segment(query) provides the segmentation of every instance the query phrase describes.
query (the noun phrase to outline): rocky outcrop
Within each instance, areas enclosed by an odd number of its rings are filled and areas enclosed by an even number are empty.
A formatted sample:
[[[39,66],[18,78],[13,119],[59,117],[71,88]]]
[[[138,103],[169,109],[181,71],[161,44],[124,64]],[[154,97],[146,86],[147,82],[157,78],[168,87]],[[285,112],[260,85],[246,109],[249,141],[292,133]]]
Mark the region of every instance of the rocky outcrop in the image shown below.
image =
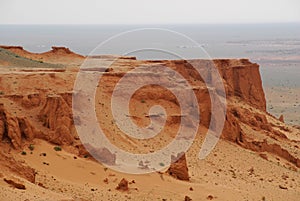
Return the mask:
[[[60,145],[69,145],[73,144],[74,140],[73,129],[74,131],[73,125],[71,109],[63,97],[59,95],[49,95],[42,102],[42,98],[37,93],[32,95],[16,97],[7,97],[10,99],[20,103],[22,107],[28,109],[32,109],[40,106],[44,101],[44,104],[41,109],[38,115],[40,122],[38,123],[43,125],[44,129],[41,130],[36,127],[37,121],[34,126],[27,117],[22,117],[13,115],[5,109],[3,104],[0,104],[0,139],[5,140],[10,142],[15,149],[21,149],[27,141],[31,141],[35,138],[45,139],[50,142]],[[69,95],[66,95],[65,99],[69,100]]]
[[[282,114],[279,118],[279,122],[280,120],[283,124],[284,122],[284,116]]]
[[[73,124],[71,109],[64,99],[61,96],[57,95],[48,95],[46,99],[46,103],[45,104],[41,110],[38,116],[44,127],[48,128],[50,131],[48,136],[45,136],[50,142],[61,145],[69,145],[73,143],[74,141],[74,137],[71,130],[72,130]]]
[[[49,52],[54,53],[61,54],[59,53],[68,54],[72,54],[73,52],[69,50],[71,49],[64,47],[62,47],[52,46],[52,50]]]
[[[229,60],[225,60],[219,59],[221,60],[214,60],[214,62],[218,68],[221,75],[226,82],[226,90],[227,96],[231,97],[236,96],[234,97],[239,97],[247,103],[263,111],[266,111],[266,101],[265,96],[262,85],[262,82],[259,70],[259,65],[255,63],[251,63],[248,59],[233,60],[235,59]]]
[[[18,121],[17,117],[9,116],[11,115],[6,115],[7,135],[7,136],[10,140],[14,148],[19,149],[17,148],[21,148],[22,144],[21,140],[22,140],[21,132]]]
[[[1,45],[0,48],[11,50],[23,50],[25,49],[21,46],[9,46]]]
[[[242,131],[237,119],[236,119],[232,113],[227,113],[226,118],[225,124],[224,125],[222,138],[233,142],[237,142],[242,141]]]
[[[43,100],[42,95],[38,93],[35,93],[26,95],[20,94],[14,94],[6,95],[3,97],[10,99],[12,101],[17,103],[21,106],[26,109],[32,109],[41,105]]]
[[[7,170],[33,183],[35,183],[35,177],[36,173],[34,169],[26,165],[20,161],[18,161],[13,158],[7,153],[6,153],[3,151],[1,151],[0,154],[0,163],[1,171],[3,171]]]
[[[182,180],[189,181],[189,177],[187,163],[186,158],[184,153],[179,153],[177,157],[173,156],[171,158],[171,164],[168,170],[167,171],[168,174],[177,179]]]
[[[41,53],[42,56],[47,57],[55,57],[57,58],[59,56],[63,57],[67,58],[65,57],[70,57],[70,56],[75,59],[78,58],[76,59],[80,58],[78,59],[84,59],[85,57],[81,55],[77,54],[73,52],[68,48],[64,47],[52,46],[52,50],[51,50],[47,52]]]
[[[219,69],[220,75],[223,79],[224,85],[226,91],[227,105],[227,110],[226,119],[221,137],[226,140],[236,143],[244,148],[259,152],[269,152],[287,160],[299,168],[299,158],[297,155],[298,151],[292,149],[295,145],[287,140],[287,136],[278,129],[274,129],[272,123],[268,122],[267,118],[265,94],[263,90],[261,78],[258,65],[246,59],[218,59],[213,61],[215,66]],[[210,60],[194,60],[187,62],[180,60],[171,65],[188,80],[200,80],[203,82],[204,77],[209,83],[213,78],[211,71],[212,65]],[[194,88],[199,104],[201,115],[201,124],[206,127],[210,124],[211,112],[210,108],[211,104],[208,90],[201,88],[201,82],[199,87]],[[198,67],[201,72],[201,78],[199,75],[193,67]],[[285,141],[286,147],[281,146],[281,141]],[[282,129],[287,132],[289,130]]]
[[[256,130],[259,130],[272,131],[272,127],[271,124],[269,124],[267,120],[266,115],[259,113],[250,111],[249,109],[237,107],[233,105],[230,105],[229,108],[230,113],[239,121],[237,122],[241,122],[245,124],[249,125]]]
[[[26,96],[23,97],[21,102],[22,106],[29,109],[32,108],[40,106],[41,102],[41,99],[40,94],[36,93],[34,94],[30,94]]]
[[[8,140],[16,150],[22,148],[23,144],[23,140],[29,141],[33,140],[35,136],[39,134],[39,133],[32,125],[29,120],[25,117],[18,117],[14,116],[4,109],[4,105],[0,103],[0,134],[1,140]]]
[[[192,201],[192,200],[189,196],[185,196],[184,201]]]
[[[39,114],[39,117],[44,126],[52,130],[54,130],[58,127],[63,124],[63,125],[70,126],[71,124],[70,113],[70,109],[62,97],[58,95],[48,95],[47,98],[46,102],[41,110]]]
[[[279,130],[275,130],[272,126],[272,124],[268,122],[265,114],[252,111],[248,109],[240,107],[235,107],[231,105],[228,111],[224,129],[223,132],[223,138],[231,141],[236,142],[241,146],[247,149],[257,152],[267,152],[285,159],[297,167],[300,167],[300,159],[298,155],[299,150],[292,150],[297,145],[293,142],[287,140],[287,136]],[[242,126],[248,130],[248,131],[244,131],[241,127]],[[249,133],[249,128],[253,132]],[[289,130],[283,129],[284,132]],[[285,142],[281,145],[280,142]]]
[[[23,190],[27,189],[26,188],[24,184],[17,182],[13,180],[4,178],[4,181],[10,185],[11,187]]]
[[[266,111],[266,103],[265,96],[262,85],[262,82],[259,70],[259,65],[251,62],[247,59],[217,59],[213,60],[189,60],[188,62],[181,60],[173,65],[177,72],[179,72],[191,81],[192,79],[210,82],[216,77],[212,73],[215,66],[219,71],[219,73],[224,83],[227,97],[238,97],[247,103],[261,110]],[[201,74],[199,74],[195,69],[196,67]],[[219,83],[214,83],[215,86]]]
[[[116,186],[116,190],[123,191],[128,191],[129,190],[128,186],[128,182],[124,177],[119,183],[117,187]]]
[[[291,153],[282,147],[278,144],[272,143],[270,143],[266,140],[261,141],[248,139],[243,141],[244,146],[251,150],[258,152],[268,152],[278,156],[285,159],[293,164],[297,167],[300,168],[300,158],[296,158],[298,157],[294,155],[296,154]]]

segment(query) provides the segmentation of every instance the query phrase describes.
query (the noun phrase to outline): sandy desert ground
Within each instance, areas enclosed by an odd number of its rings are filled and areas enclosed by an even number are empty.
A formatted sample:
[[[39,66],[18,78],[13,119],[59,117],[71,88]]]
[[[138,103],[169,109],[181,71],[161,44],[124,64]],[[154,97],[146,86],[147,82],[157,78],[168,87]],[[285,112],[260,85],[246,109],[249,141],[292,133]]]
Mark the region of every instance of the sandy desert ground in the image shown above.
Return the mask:
[[[180,105],[170,91],[158,86],[146,86],[139,90],[132,96],[129,106],[130,116],[135,124],[142,126],[149,124],[149,108],[158,103],[164,107],[167,114],[166,124],[158,135],[146,141],[129,137],[115,124],[111,109],[111,97],[116,85],[127,72],[141,65],[147,68],[159,65],[166,66],[179,72],[192,86],[198,100],[201,117],[195,140],[184,156],[170,167],[165,167],[163,171],[140,175],[123,173],[108,168],[94,159],[82,145],[74,124],[80,125],[81,121],[72,117],[72,98],[74,83],[80,67],[86,58],[73,52],[66,48],[56,47],[48,52],[40,54],[31,53],[20,47],[1,46],[0,53],[0,200],[28,200],[70,201],[109,200],[162,200],[169,201],[208,200],[233,201],[268,200],[279,201],[283,200],[300,201],[300,131],[299,127],[288,124],[267,112],[267,105],[259,72],[259,66],[246,59],[220,59],[211,61],[217,66],[226,90],[227,108],[225,125],[221,137],[213,151],[204,160],[199,160],[198,154],[211,122],[211,102],[209,98],[208,89],[199,75],[189,64],[206,66],[208,61],[201,60],[185,61],[143,61],[130,57],[119,57],[109,69],[101,71],[101,67],[84,69],[92,73],[98,73],[104,76],[99,81],[96,93],[95,106],[96,114],[107,138],[118,147],[133,153],[151,153],[163,147],[173,139],[180,123]],[[118,165],[113,153],[101,150],[94,150],[113,165]],[[99,64],[104,64],[116,58],[112,56],[101,56],[92,58]],[[175,80],[175,88],[181,86],[181,81]],[[153,79],[149,76],[144,79]]]

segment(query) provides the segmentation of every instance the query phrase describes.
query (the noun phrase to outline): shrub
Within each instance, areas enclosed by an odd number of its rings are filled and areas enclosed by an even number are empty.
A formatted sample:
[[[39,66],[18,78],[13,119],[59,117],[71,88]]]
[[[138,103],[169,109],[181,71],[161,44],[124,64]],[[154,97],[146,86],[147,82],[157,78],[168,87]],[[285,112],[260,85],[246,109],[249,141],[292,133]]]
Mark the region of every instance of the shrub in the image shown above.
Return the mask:
[[[22,155],[26,155],[27,153],[24,151],[21,152]]]
[[[56,151],[61,151],[63,149],[59,146],[55,146],[54,149]]]
[[[34,150],[34,146],[35,145],[31,144],[27,147],[32,151]]]

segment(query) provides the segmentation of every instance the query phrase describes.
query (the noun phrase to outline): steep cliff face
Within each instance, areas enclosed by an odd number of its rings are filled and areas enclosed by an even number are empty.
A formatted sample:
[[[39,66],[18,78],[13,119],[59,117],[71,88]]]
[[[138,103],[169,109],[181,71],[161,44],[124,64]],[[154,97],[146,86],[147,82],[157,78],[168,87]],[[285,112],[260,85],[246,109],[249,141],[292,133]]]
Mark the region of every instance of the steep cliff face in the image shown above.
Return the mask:
[[[246,102],[261,110],[266,111],[266,101],[265,96],[262,85],[262,82],[259,70],[259,65],[251,62],[245,59],[239,60],[214,60],[215,64],[219,69],[221,75],[225,81],[227,86],[227,95],[230,97],[239,97]]]
[[[25,117],[17,117],[6,111],[3,104],[0,104],[0,139],[10,141],[12,145],[15,149],[19,149],[22,148],[24,140],[28,141],[32,141],[39,133],[31,124],[29,120]]]
[[[212,69],[216,67],[219,71],[219,73],[224,83],[227,97],[238,97],[247,103],[261,110],[266,111],[266,103],[265,96],[262,85],[262,80],[260,75],[259,66],[258,64],[250,62],[248,59],[217,59],[212,61],[208,60],[192,60],[186,61],[182,60],[170,62],[172,67],[178,72],[182,74],[190,81],[194,80],[209,81],[215,78],[215,75],[211,72],[215,72]],[[201,75],[197,72],[196,73],[195,67],[200,71]]]
[[[73,126],[72,114],[70,106],[67,103],[60,95],[48,95],[46,99],[46,103],[45,104],[38,115],[40,120],[43,124],[43,126],[49,129],[50,129],[50,132],[49,141],[56,144],[65,145],[69,145],[73,143],[74,141],[74,136],[73,136],[71,131]]]
[[[238,99],[256,108],[265,112],[266,110],[266,101],[259,69],[259,65],[255,63],[251,63],[248,59],[217,59],[215,60],[192,60],[186,61],[182,60],[174,61],[170,61],[167,65],[183,75],[192,85],[196,86],[194,90],[197,94],[202,117],[201,122],[206,126],[209,124],[211,104],[209,94],[204,82],[211,82],[212,79],[217,79],[213,72],[212,68],[217,68],[224,85],[227,99]],[[211,84],[218,90],[219,86],[214,86],[219,84],[218,82]],[[200,84],[197,80],[201,80]],[[198,71],[195,70],[196,67]]]

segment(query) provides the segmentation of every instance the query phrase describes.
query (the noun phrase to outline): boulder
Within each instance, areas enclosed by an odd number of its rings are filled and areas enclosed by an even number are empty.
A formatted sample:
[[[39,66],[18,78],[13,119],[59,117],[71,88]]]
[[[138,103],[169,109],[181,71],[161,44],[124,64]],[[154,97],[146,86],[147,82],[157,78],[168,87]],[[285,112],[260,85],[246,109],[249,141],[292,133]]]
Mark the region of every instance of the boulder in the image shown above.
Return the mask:
[[[168,174],[177,179],[182,180],[189,181],[189,177],[187,164],[185,154],[183,153],[179,153],[176,157],[174,156],[171,157],[171,164],[168,170],[167,171]]]
[[[117,187],[116,186],[116,190],[123,191],[128,191],[129,190],[128,186],[128,182],[124,177],[119,183]]]

